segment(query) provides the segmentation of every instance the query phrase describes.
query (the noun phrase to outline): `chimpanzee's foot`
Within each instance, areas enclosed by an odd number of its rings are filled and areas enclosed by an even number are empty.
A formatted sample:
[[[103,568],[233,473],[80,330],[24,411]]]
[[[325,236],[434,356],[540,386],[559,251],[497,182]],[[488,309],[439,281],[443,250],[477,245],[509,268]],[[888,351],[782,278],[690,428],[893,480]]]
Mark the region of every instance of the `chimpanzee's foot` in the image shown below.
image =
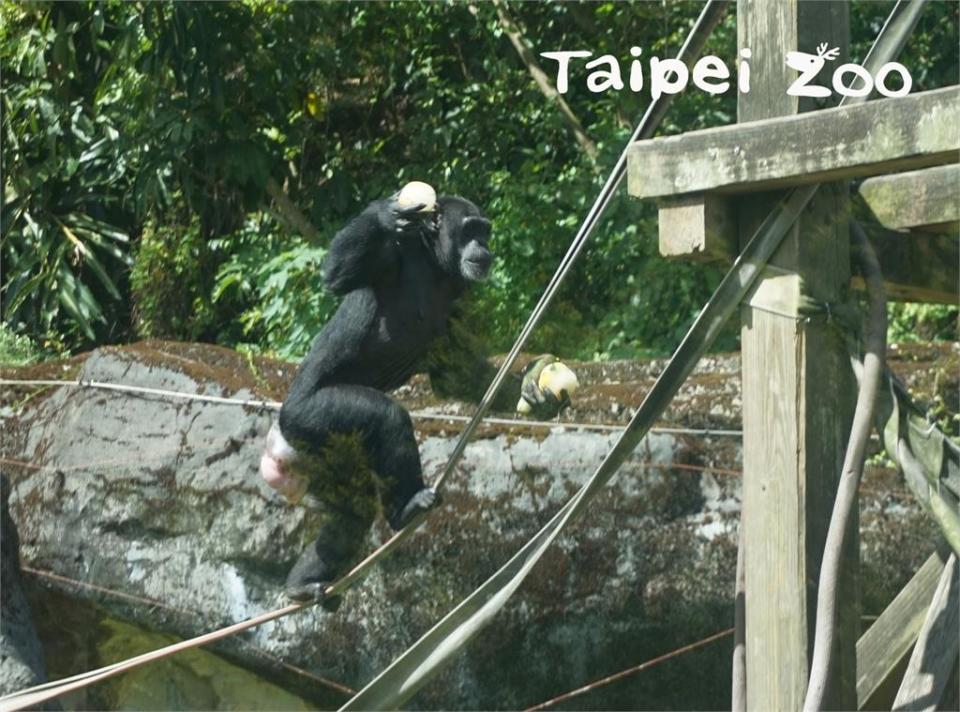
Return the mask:
[[[320,551],[320,541],[315,541],[304,551],[288,574],[284,589],[286,596],[296,602],[319,603],[326,611],[335,611],[342,601],[342,596],[328,596],[325,591],[337,577],[339,568],[330,561],[328,550]]]
[[[294,602],[303,603],[319,603],[324,610],[331,612],[337,611],[342,603],[343,597],[339,595],[329,596],[326,591],[332,582],[309,582],[301,584],[292,585],[288,583],[285,589],[285,595]]]
[[[396,517],[389,522],[395,531],[402,529],[418,514],[425,512],[437,506],[440,502],[440,496],[434,487],[425,487],[416,493],[406,504],[398,517]]]

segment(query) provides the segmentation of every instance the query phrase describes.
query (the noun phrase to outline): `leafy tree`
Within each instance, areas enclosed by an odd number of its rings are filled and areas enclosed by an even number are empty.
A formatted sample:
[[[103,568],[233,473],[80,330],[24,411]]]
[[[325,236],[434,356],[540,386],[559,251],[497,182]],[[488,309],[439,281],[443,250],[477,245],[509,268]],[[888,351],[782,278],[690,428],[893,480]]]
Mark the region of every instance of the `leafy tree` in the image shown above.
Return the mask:
[[[91,340],[108,334],[125,312],[121,292],[129,259],[127,231],[118,225],[124,212],[123,194],[130,181],[130,170],[114,121],[101,107],[110,103],[110,97],[101,98],[101,106],[95,106],[90,93],[89,68],[102,60],[105,24],[101,12],[68,6],[56,14],[43,7],[4,5],[0,36],[0,67],[4,76],[2,95],[3,147],[2,249],[5,268],[3,295],[5,320],[46,338],[61,330],[68,339],[83,336]]]
[[[586,48],[626,59],[630,45],[642,46],[645,57],[675,54],[700,8],[696,3],[279,3],[249,0],[234,3],[100,2],[0,4],[0,68],[3,72],[3,320],[22,333],[60,337],[73,346],[151,334],[235,344],[243,342],[291,356],[300,354],[335,304],[321,287],[316,270],[329,238],[369,200],[392,192],[409,179],[427,180],[445,192],[463,194],[484,207],[494,221],[493,248],[500,258],[493,279],[476,297],[476,327],[495,349],[508,346],[550,277],[650,96],[645,92],[589,93],[578,69],[564,101],[597,150],[594,158],[570,132],[570,124],[533,79],[503,24],[507,15],[534,55],[556,48]],[[715,268],[663,261],[657,254],[654,206],[619,195],[530,347],[583,356],[625,355],[671,349],[720,275]],[[956,81],[957,5],[932,3],[906,51],[919,90]],[[675,133],[734,121],[736,96],[687,91],[674,101],[661,132]],[[854,55],[870,42],[889,7],[886,2],[853,5]],[[736,54],[733,12],[710,39],[709,51],[731,60]]]

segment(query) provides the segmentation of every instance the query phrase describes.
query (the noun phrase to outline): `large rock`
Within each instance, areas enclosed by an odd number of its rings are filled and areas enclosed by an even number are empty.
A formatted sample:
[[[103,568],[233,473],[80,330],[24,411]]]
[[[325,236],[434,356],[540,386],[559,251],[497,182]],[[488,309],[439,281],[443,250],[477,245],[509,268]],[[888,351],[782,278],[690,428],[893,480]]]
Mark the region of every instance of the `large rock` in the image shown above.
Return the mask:
[[[258,477],[257,464],[272,412],[250,408],[64,387],[30,400],[5,427],[4,457],[31,463],[15,469],[11,505],[21,533],[22,556],[33,567],[80,583],[38,575],[31,592],[45,616],[44,640],[56,634],[57,615],[85,617],[90,634],[71,648],[87,650],[82,659],[54,655],[53,678],[130,655],[136,646],[116,645],[117,626],[135,624],[147,641],[159,635],[194,636],[278,607],[283,578],[323,515],[283,503]],[[730,626],[739,481],[726,471],[740,466],[737,438],[650,434],[583,519],[564,534],[491,627],[412,701],[419,708],[521,708]],[[508,559],[593,472],[617,435],[558,427],[550,429],[483,428],[445,492],[443,505],[411,540],[348,594],[337,614],[313,608],[268,624],[213,648],[221,657],[321,706],[339,705],[346,697],[290,665],[358,689]],[[221,348],[155,342],[97,351],[72,363],[81,378],[242,398],[279,397],[292,371],[281,364],[249,361]],[[722,708],[728,699],[728,640],[573,702],[577,708]],[[889,474],[877,496],[865,495],[864,564],[882,586],[896,586],[930,553],[932,532]],[[721,428],[738,427],[738,359],[713,357],[696,373],[667,417],[675,424]],[[567,420],[624,422],[658,365],[603,364],[580,368],[584,392]],[[119,682],[99,688],[83,704],[142,707],[225,707],[237,704],[210,686],[199,691],[196,665],[177,693],[130,697]],[[459,426],[418,420],[425,471],[432,475],[444,464]],[[397,393],[411,407],[451,413],[459,406],[432,401],[421,379]],[[380,521],[368,538],[371,549],[390,534]],[[275,707],[301,704],[277,689]],[[261,686],[246,699],[264,700],[270,693]],[[881,606],[889,598],[886,590],[875,596]]]

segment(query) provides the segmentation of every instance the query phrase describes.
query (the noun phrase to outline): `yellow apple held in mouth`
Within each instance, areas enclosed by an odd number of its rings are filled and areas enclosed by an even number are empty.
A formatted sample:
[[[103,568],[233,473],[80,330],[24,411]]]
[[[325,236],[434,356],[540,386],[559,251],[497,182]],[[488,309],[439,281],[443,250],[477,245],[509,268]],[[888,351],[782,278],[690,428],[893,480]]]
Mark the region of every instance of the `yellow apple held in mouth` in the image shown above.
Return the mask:
[[[426,183],[418,181],[413,181],[406,184],[401,190],[397,198],[397,203],[399,207],[404,208],[413,207],[417,205],[425,205],[419,212],[431,212],[435,210],[436,206],[437,196],[433,187]]]

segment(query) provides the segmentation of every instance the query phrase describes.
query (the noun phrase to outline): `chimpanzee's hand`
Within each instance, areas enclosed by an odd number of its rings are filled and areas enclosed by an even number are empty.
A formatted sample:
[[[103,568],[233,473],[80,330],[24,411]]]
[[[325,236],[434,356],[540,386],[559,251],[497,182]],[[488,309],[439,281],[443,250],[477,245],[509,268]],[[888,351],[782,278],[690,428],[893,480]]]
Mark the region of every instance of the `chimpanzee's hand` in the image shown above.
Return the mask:
[[[401,235],[409,235],[418,233],[427,223],[432,216],[432,212],[423,212],[427,204],[421,203],[408,206],[400,206],[397,200],[399,192],[381,203],[378,213],[378,219],[382,228],[389,233],[393,233]]]
[[[557,357],[549,354],[545,354],[537,358],[529,364],[524,373],[521,386],[521,397],[517,405],[517,411],[524,415],[531,415],[543,419],[550,419],[555,417],[571,404],[568,392],[562,390],[559,396],[549,390],[540,388],[541,375],[547,366],[558,363]]]

